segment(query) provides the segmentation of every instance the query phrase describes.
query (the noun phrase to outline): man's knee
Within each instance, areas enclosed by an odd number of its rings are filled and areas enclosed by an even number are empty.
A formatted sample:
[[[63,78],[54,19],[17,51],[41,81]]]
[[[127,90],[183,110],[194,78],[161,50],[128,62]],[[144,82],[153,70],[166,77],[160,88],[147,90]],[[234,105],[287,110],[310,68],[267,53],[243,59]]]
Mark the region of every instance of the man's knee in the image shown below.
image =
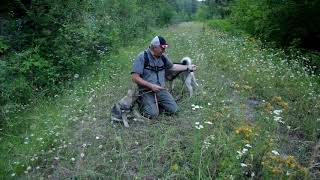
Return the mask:
[[[159,111],[156,109],[150,108],[146,108],[148,109],[145,109],[143,114],[145,114],[143,115],[150,119],[154,119],[158,117],[159,115]]]
[[[179,109],[177,105],[175,105],[177,104],[173,105],[168,108],[168,112],[173,114],[177,113]]]

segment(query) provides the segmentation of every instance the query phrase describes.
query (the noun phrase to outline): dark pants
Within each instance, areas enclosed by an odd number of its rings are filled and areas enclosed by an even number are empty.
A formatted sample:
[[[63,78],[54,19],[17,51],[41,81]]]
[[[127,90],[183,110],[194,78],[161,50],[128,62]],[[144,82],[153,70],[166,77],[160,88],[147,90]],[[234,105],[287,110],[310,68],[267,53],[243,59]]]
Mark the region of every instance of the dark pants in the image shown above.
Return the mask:
[[[156,93],[152,92],[143,92],[139,93],[141,94],[139,101],[142,108],[143,115],[151,119],[158,117],[159,113],[159,109],[161,113],[162,109],[163,110],[168,113],[176,113],[178,109],[178,107],[174,99],[170,93],[166,90],[160,90],[162,91]],[[155,93],[158,103],[159,107],[158,108],[156,102],[155,97]]]

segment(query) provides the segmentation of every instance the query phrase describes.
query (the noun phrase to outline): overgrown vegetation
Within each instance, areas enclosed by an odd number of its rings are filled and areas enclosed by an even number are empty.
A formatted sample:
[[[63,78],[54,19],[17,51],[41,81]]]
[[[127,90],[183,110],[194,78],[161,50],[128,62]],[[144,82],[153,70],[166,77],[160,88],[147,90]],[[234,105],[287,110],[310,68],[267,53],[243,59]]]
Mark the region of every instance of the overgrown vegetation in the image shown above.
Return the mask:
[[[57,1],[39,0],[33,1],[5,1],[1,3],[0,20],[1,29],[0,34],[0,108],[1,128],[6,128],[8,112],[16,111],[19,106],[28,104],[39,96],[44,95],[48,95],[52,96],[58,93],[63,86],[68,87],[71,81],[83,75],[93,63],[99,62],[106,54],[117,51],[119,47],[134,43],[137,38],[144,37],[146,33],[150,32],[150,27],[160,27],[166,25],[174,20],[176,22],[183,20],[187,20],[192,12],[195,11],[196,4],[189,6],[189,1],[171,1],[163,0],[157,1],[123,0],[83,1],[61,0]],[[185,17],[178,17],[182,12],[188,13]]]
[[[320,50],[319,47],[320,13],[318,10],[320,7],[320,2],[316,0],[306,1],[293,0],[279,1],[261,0],[263,1],[245,0],[207,0],[202,2],[194,16],[195,20],[220,19],[226,19],[233,23],[238,28],[252,35],[273,43],[281,47],[299,47],[307,49]]]
[[[319,1],[299,1],[295,0],[283,1],[274,1],[264,0],[260,1],[246,0],[205,0],[199,7],[196,13],[193,17],[195,20],[206,21],[211,28],[227,31],[236,34],[243,32],[261,40],[264,41],[264,46],[280,48],[284,49],[289,55],[298,51],[301,54],[307,54],[309,60],[300,59],[300,63],[307,67],[311,71],[315,71],[318,75],[320,72],[319,45],[320,18],[320,14],[318,10],[320,6]]]
[[[185,23],[168,28],[159,30],[167,39],[171,45],[168,54],[176,63],[183,56],[189,55],[199,67],[196,76],[201,86],[190,100],[185,97],[178,103],[181,109],[177,116],[161,116],[155,121],[147,121],[143,123],[130,121],[130,128],[126,129],[120,124],[111,124],[109,118],[110,106],[125,94],[130,78],[131,61],[140,51],[148,45],[148,41],[138,41],[132,46],[121,49],[120,53],[113,54],[100,63],[90,76],[79,78],[74,89],[70,89],[61,96],[57,96],[49,101],[44,100],[33,108],[18,114],[14,121],[29,119],[35,122],[28,130],[17,136],[4,136],[1,140],[1,172],[4,177],[39,178],[90,178],[94,179],[103,178],[135,178],[139,179],[150,178],[215,179],[275,179],[279,178],[290,179],[316,179],[318,171],[312,165],[313,159],[312,155],[319,133],[319,93],[318,76],[310,74],[298,64],[290,65],[289,63],[305,57],[289,57],[281,51],[261,47],[261,41],[247,37],[234,36],[202,26],[202,24]],[[181,92],[181,85],[177,84],[177,92]]]
[[[208,0],[199,2],[195,0],[153,1],[130,0],[74,1],[41,1],[20,0],[0,2],[6,5],[0,7],[0,120],[0,178],[55,179],[73,178],[78,179],[157,179],[162,178],[179,179],[315,179],[319,176],[320,130],[319,53],[310,51],[318,48],[319,13],[316,9],[320,6],[318,1],[295,1]],[[201,86],[192,98],[179,100],[180,112],[175,116],[160,116],[158,120],[141,123],[130,121],[130,129],[123,128],[121,124],[111,124],[109,120],[111,105],[125,94],[130,82],[131,60],[146,47],[155,34],[164,36],[170,44],[167,54],[177,63],[182,56],[190,56],[198,66],[196,76]],[[177,23],[192,19],[206,21],[205,26],[201,23]],[[178,84],[174,95],[184,93],[182,84]],[[165,28],[158,27],[176,23]],[[285,48],[279,50],[272,45]]]
[[[288,0],[284,1],[271,1],[265,0],[261,1],[243,0],[237,0],[232,7],[231,21],[236,25],[249,33],[260,37],[265,40],[272,41],[283,47],[289,47],[289,46],[320,50],[319,42],[320,38],[319,34],[320,26],[320,13],[318,10],[320,7],[320,2],[315,0],[311,1]]]

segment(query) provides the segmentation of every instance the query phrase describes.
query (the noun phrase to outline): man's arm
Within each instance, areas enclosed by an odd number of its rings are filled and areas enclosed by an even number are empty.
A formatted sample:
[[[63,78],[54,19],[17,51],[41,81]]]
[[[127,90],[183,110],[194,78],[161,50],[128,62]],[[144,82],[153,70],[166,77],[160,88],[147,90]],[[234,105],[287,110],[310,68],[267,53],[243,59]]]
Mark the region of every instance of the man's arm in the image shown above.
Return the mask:
[[[164,89],[160,86],[155,84],[150,83],[146,81],[142,78],[140,76],[138,73],[132,73],[132,80],[136,83],[141,86],[143,86],[153,91],[154,92],[158,92],[162,89]]]
[[[195,71],[197,68],[197,66],[193,64],[192,65],[188,65],[174,64],[170,70],[175,71],[184,71],[188,70]]]

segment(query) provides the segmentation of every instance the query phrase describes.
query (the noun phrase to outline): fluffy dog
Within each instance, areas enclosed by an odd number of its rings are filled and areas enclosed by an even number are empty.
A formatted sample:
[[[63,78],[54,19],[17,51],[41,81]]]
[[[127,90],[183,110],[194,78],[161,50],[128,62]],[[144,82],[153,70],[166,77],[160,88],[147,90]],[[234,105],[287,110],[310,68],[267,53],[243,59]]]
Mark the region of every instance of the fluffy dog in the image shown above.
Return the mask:
[[[121,122],[123,123],[125,127],[129,127],[128,118],[130,113],[133,112],[133,114],[136,118],[132,119],[134,120],[143,122],[145,118],[139,113],[137,109],[134,108],[135,103],[138,98],[138,93],[137,88],[133,88],[128,90],[127,94],[116,103],[113,106],[111,110],[111,120],[117,122]]]
[[[192,97],[193,93],[193,87],[198,87],[199,85],[197,84],[194,72],[189,70],[185,71],[177,72],[170,70],[166,70],[166,80],[171,81],[172,81],[170,90],[171,89],[172,91],[174,88],[174,80],[176,77],[180,77],[179,78],[187,88],[189,92],[189,97]],[[183,57],[180,64],[185,65],[191,66],[192,65],[192,61],[190,57]]]

